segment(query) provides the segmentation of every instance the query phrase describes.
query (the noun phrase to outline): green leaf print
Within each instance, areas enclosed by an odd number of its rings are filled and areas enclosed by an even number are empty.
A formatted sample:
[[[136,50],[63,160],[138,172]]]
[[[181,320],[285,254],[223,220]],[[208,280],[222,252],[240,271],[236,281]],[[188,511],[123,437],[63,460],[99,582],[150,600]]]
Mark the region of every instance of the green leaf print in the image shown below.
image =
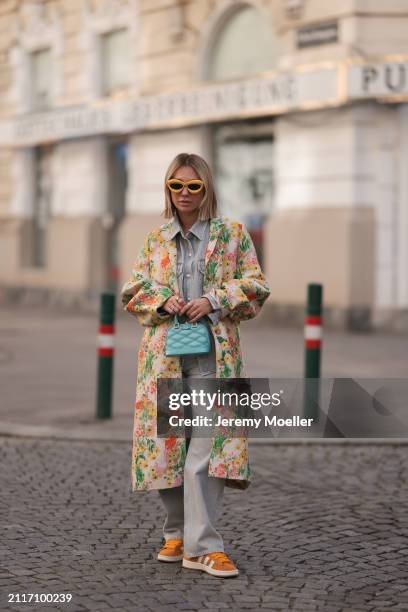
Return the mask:
[[[141,413],[140,417],[141,421],[145,424],[148,422],[150,417],[149,416],[148,410],[144,409]]]
[[[231,240],[231,232],[226,226],[220,235],[222,241],[226,244],[228,244]]]
[[[144,476],[143,471],[139,468],[141,467],[137,466],[136,471],[136,481],[138,485],[144,481]]]
[[[231,373],[232,373],[231,369],[228,364],[224,364],[224,368],[222,373],[222,377],[228,378],[231,377]]]
[[[153,352],[149,351],[147,354],[145,362],[144,374],[146,375],[150,373],[152,371],[154,354]]]
[[[225,442],[225,437],[219,435],[215,437],[213,445],[213,450],[216,452],[221,452],[223,448],[223,446]]]
[[[152,282],[147,280],[145,280],[142,285],[144,292],[148,295],[153,295],[152,286]]]
[[[250,241],[248,237],[249,236],[244,236],[242,239],[240,247],[243,252],[245,252],[249,250],[250,248]]]
[[[184,468],[186,456],[186,445],[185,443],[180,446],[179,451],[178,460],[174,467],[174,471],[178,472]]]
[[[180,456],[179,462],[181,466],[184,466],[186,457],[186,444],[183,444],[180,449],[180,453],[179,458]]]
[[[160,296],[167,299],[173,295],[172,291],[167,287],[162,287],[164,288],[160,288],[158,292]]]
[[[207,266],[208,274],[209,276],[214,277],[216,273],[217,267],[217,262],[213,261],[210,261]]]

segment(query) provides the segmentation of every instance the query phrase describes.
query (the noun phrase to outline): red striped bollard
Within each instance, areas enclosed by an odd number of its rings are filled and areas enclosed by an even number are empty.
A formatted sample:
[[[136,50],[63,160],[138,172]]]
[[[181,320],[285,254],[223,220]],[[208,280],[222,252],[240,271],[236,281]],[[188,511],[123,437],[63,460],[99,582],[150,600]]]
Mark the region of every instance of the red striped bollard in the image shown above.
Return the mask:
[[[304,411],[304,418],[313,418],[314,422],[318,422],[319,408],[320,371],[321,355],[322,327],[322,297],[323,289],[321,284],[312,283],[308,284],[307,299],[307,306],[305,318],[304,332],[305,342],[305,376]]]
[[[104,419],[111,418],[112,390],[113,382],[114,333],[115,301],[115,295],[110,293],[102,293],[100,303],[100,318],[98,340],[98,363],[96,415],[97,419]]]

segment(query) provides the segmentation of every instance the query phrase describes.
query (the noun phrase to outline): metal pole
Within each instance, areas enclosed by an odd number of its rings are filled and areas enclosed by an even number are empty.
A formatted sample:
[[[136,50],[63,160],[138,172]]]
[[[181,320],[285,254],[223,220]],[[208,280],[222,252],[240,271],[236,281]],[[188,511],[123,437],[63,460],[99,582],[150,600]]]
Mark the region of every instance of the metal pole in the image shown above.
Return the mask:
[[[304,418],[313,418],[314,422],[318,422],[319,410],[320,369],[321,357],[322,321],[322,300],[323,288],[321,284],[313,283],[309,283],[307,290],[307,305],[304,328],[305,346],[305,358],[304,367],[305,371]]]
[[[96,419],[102,419],[111,418],[112,391],[113,385],[114,329],[115,305],[115,295],[110,293],[102,293],[100,303],[100,316],[98,342],[98,363],[97,386]]]

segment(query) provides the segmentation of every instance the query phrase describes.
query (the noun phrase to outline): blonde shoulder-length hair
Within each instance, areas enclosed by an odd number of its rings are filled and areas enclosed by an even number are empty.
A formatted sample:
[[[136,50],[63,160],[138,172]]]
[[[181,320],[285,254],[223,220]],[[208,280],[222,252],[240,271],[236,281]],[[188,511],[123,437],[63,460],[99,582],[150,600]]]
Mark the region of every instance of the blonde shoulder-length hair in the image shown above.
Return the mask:
[[[173,160],[170,164],[165,175],[164,183],[165,195],[165,204],[164,217],[168,219],[176,215],[176,209],[172,202],[170,191],[166,183],[168,179],[172,178],[178,169],[183,166],[189,166],[193,168],[199,177],[204,182],[205,194],[199,208],[198,219],[203,220],[210,219],[217,216],[217,202],[212,174],[210,168],[207,163],[203,158],[196,154],[180,153]]]

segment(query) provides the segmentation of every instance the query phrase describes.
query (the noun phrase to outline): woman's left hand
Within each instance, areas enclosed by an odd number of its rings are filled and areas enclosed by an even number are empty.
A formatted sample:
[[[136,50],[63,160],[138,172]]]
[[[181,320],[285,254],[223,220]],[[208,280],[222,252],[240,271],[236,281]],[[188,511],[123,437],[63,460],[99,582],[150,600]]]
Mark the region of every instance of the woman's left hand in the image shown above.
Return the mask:
[[[192,323],[198,321],[200,318],[213,311],[213,308],[209,300],[205,296],[200,298],[190,300],[181,308],[178,314],[180,316],[186,313],[190,322]]]

